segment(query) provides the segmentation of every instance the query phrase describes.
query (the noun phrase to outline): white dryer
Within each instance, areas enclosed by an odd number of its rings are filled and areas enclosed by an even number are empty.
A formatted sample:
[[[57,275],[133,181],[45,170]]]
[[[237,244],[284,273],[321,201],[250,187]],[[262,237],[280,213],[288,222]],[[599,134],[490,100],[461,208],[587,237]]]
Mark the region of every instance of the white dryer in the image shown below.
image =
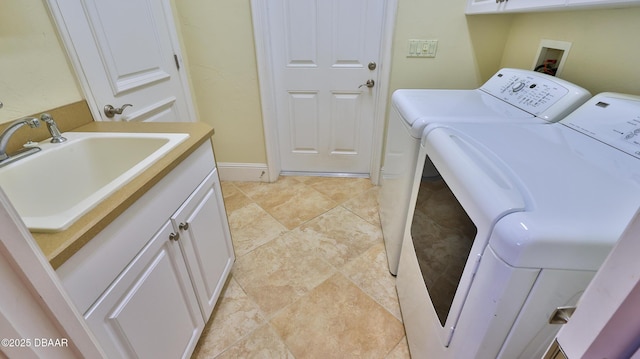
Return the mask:
[[[411,356],[419,358],[540,358],[560,327],[547,320],[557,307],[575,305],[585,288],[640,206],[640,97],[603,92],[594,97],[558,123],[546,125],[494,123],[486,124],[435,124],[427,126],[423,133],[418,161],[430,158],[442,177],[438,180],[425,181],[421,178],[419,165],[412,187],[410,221],[411,232],[405,235],[397,278],[397,288]]]
[[[589,92],[578,86],[563,80],[540,73],[526,70],[504,68],[499,71],[478,89],[468,90],[455,90],[403,89],[394,91],[387,133],[384,161],[381,172],[380,215],[390,272],[396,274],[402,241],[406,226],[410,192],[423,130],[429,123],[466,122],[504,122],[545,124],[558,121],[587,100],[590,96]],[[425,176],[435,175],[429,162],[425,161]]]

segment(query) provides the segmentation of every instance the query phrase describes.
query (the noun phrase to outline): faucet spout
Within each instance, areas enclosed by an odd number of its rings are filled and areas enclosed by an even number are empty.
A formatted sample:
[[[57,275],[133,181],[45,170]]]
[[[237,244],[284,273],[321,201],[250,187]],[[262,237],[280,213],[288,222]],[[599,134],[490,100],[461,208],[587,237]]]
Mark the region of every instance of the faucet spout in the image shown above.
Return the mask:
[[[9,157],[6,152],[6,150],[9,140],[14,133],[20,128],[25,125],[27,125],[32,128],[40,127],[40,121],[36,118],[31,117],[27,117],[15,121],[8,126],[0,135],[0,162],[8,159]]]

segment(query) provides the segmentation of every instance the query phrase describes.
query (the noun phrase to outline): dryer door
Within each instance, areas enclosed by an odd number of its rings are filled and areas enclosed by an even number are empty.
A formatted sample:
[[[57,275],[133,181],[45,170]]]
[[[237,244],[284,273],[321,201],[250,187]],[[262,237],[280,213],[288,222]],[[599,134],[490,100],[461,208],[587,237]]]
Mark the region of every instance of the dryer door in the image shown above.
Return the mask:
[[[416,309],[410,294],[417,287],[427,291],[426,300],[421,304],[424,308],[418,310],[423,314],[404,317],[409,341],[413,321],[428,321],[426,325],[436,329],[441,345],[448,346],[476,272],[493,226],[504,215],[525,209],[525,201],[516,184],[516,180],[494,155],[468,137],[451,129],[427,127],[423,138],[414,180],[407,225],[405,241],[412,241],[411,245],[403,246],[397,283],[401,306],[406,313],[405,305]],[[435,179],[423,179],[422,168],[428,155],[442,177]],[[420,283],[406,278],[421,278]],[[424,323],[414,327],[424,327]]]

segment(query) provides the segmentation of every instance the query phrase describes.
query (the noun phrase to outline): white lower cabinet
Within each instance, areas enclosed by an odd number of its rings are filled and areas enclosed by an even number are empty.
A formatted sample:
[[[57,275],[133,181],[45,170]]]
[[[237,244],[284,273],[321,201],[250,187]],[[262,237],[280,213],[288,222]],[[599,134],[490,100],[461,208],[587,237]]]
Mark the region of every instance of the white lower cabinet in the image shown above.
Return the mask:
[[[173,230],[171,223],[167,223],[147,245],[84,317],[109,358],[188,358],[196,345],[205,323],[200,311],[180,248],[170,237]]]
[[[178,241],[187,262],[189,273],[192,279],[198,300],[205,322],[209,319],[235,258],[223,203],[222,194],[217,174],[214,170],[192,195],[174,215],[171,219],[174,229],[179,236]]]
[[[220,184],[210,143],[205,143],[160,181],[66,262],[56,270],[64,286],[98,340],[110,358],[189,358],[206,323],[210,316],[235,260]]]

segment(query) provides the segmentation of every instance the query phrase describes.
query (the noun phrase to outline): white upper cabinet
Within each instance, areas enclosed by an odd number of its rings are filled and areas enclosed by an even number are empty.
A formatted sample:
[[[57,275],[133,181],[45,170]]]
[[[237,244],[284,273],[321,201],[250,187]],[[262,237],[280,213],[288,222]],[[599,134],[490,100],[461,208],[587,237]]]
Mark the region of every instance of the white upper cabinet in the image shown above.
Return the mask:
[[[468,0],[466,14],[500,13],[519,12],[550,11],[592,8],[640,6],[640,0]]]
[[[640,1],[636,0],[566,0],[567,7],[619,7],[640,6]]]
[[[560,7],[564,7],[566,0],[468,0],[466,13],[469,14],[494,13],[503,12],[528,11],[533,11],[545,9],[546,10]]]

